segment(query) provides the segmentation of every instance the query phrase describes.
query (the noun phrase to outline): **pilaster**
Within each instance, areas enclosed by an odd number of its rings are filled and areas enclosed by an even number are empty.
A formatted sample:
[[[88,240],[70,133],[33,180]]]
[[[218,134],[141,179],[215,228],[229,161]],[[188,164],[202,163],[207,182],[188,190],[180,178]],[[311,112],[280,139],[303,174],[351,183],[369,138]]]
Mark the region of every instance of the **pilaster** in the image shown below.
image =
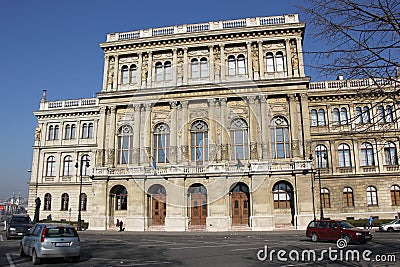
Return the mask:
[[[133,150],[133,162],[135,165],[139,165],[140,151],[140,140],[142,131],[141,130],[141,106],[140,104],[136,104],[135,106],[134,104],[134,131]]]
[[[291,52],[290,45],[291,47],[290,40],[291,39],[285,39],[285,44],[286,58],[287,73],[288,77],[293,77],[294,75],[294,70],[292,68],[292,56],[293,56]]]
[[[111,106],[110,109],[110,113],[109,117],[110,121],[110,125],[108,133],[108,156],[107,165],[111,167],[113,167],[115,164],[115,145],[116,117],[116,106]]]
[[[220,67],[221,71],[220,75],[221,79],[222,82],[226,81],[226,74],[225,57],[224,48],[224,44],[220,44]]]
[[[213,45],[209,45],[209,76],[210,82],[212,82],[213,83],[215,79],[214,66],[214,47]]]
[[[148,70],[147,68],[148,74],[146,78],[147,80],[147,87],[151,87],[152,86],[153,74],[153,67],[152,52],[150,51],[147,52],[148,60]]]
[[[177,117],[177,103],[176,101],[172,101],[170,102],[171,110],[171,119],[170,138],[170,147],[169,162],[172,164],[177,164],[177,149],[178,137],[177,130],[178,126]]]
[[[249,79],[253,79],[253,67],[252,54],[251,50],[252,50],[251,42],[246,42],[247,54],[247,74]]]
[[[217,129],[216,120],[215,100],[216,99],[208,99],[209,111],[209,132],[210,130],[209,139],[209,161],[216,161],[216,154],[217,156],[216,149],[216,145],[217,141],[216,136],[216,127]]]
[[[257,41],[258,47],[258,56],[260,76],[261,79],[265,78],[265,65],[263,53],[263,42],[261,41]]]
[[[299,141],[299,126],[298,117],[297,100],[296,96],[294,94],[290,94],[289,97],[290,118],[290,125],[292,136],[292,151],[293,155],[291,155],[295,158],[299,158],[300,156]]]

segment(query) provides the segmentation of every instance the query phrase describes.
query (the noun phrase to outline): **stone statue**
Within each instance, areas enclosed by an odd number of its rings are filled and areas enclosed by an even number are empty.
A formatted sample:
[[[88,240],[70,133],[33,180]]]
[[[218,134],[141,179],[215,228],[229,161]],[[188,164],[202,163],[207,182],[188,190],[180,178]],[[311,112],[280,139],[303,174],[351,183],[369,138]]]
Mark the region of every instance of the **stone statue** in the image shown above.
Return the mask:
[[[183,76],[183,52],[180,50],[178,53],[178,57],[177,72],[177,76],[178,78],[182,78]]]
[[[141,76],[142,76],[142,81],[146,81],[148,76],[148,69],[147,62],[144,62],[143,64]]]
[[[291,56],[292,68],[294,69],[298,69],[298,58],[297,53],[296,44],[293,40],[293,42],[291,42]]]
[[[220,64],[221,64],[220,60],[220,56],[219,49],[216,47],[213,52],[214,54],[214,62],[215,70],[215,74],[218,75],[220,74]]]
[[[35,205],[34,223],[40,222],[39,221],[39,215],[41,203],[41,201],[39,197],[38,196],[35,200],[36,207]]]
[[[38,125],[35,130],[35,141],[40,141],[41,130],[39,126],[40,125]]]
[[[253,70],[254,72],[258,72],[259,71],[258,56],[257,46],[254,43],[252,51],[252,60]]]
[[[112,85],[113,84],[114,72],[114,59],[113,56],[110,60],[109,64],[108,77],[107,83]]]

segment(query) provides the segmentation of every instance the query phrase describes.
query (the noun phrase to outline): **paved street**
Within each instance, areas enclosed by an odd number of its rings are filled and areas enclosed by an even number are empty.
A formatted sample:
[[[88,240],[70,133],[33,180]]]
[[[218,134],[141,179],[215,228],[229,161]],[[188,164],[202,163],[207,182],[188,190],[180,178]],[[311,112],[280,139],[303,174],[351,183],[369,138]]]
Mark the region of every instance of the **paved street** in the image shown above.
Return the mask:
[[[102,231],[84,231],[80,233],[82,244],[82,254],[80,263],[72,263],[68,260],[46,260],[41,266],[209,266],[260,266],[264,265],[277,266],[399,266],[400,258],[400,233],[374,233],[373,241],[363,245],[352,244],[347,247],[345,251],[350,250],[356,250],[360,252],[360,258],[364,250],[371,250],[372,254],[368,255],[372,262],[346,261],[344,253],[342,257],[343,260],[331,261],[327,252],[323,256],[322,261],[318,260],[323,250],[337,249],[336,243],[326,242],[313,243],[304,236],[304,231],[247,232],[227,233],[213,233],[191,232],[179,233],[157,232],[145,233]],[[6,240],[3,231],[0,240],[0,266],[32,266],[30,258],[19,258],[19,240]],[[314,262],[306,260],[301,262],[301,254],[303,250],[315,250],[318,261]],[[375,257],[388,258],[392,256],[396,258],[397,262],[377,262]],[[258,250],[264,250],[259,253],[259,257],[264,258],[265,245],[269,256],[273,249],[271,261],[269,257],[261,262],[257,257]],[[286,250],[286,255],[280,255],[289,261],[278,261],[278,250]],[[299,252],[300,261],[290,261],[289,254],[292,249],[292,259]],[[340,252],[331,254],[340,259]]]

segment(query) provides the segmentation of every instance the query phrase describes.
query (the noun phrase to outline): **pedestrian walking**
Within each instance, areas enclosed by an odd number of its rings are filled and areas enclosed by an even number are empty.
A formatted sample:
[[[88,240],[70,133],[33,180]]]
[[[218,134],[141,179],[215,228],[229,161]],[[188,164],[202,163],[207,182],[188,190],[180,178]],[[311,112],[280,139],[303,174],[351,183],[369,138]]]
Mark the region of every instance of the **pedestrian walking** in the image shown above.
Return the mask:
[[[123,223],[122,219],[119,223],[119,230],[122,231],[123,231]]]
[[[373,218],[371,214],[368,220],[369,224],[369,229],[372,229],[373,225]]]

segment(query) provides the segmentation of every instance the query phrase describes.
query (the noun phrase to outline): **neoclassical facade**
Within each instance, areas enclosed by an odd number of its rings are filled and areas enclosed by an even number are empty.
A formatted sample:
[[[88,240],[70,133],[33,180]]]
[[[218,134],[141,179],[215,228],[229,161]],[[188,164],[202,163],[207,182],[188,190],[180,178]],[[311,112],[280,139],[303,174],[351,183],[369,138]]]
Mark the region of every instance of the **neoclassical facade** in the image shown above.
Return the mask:
[[[356,81],[342,80],[310,83],[310,78],[305,75],[302,48],[305,24],[300,22],[297,15],[273,16],[157,28],[110,34],[100,46],[104,53],[104,72],[102,88],[95,98],[57,101],[47,101],[45,91],[38,111],[34,113],[38,120],[35,136],[31,181],[29,187],[30,212],[34,211],[34,201],[38,196],[42,201],[40,217],[45,219],[50,213],[55,220],[76,220],[80,208],[83,219],[89,222],[90,229],[109,229],[119,218],[129,231],[179,231],[202,230],[208,231],[269,230],[280,228],[304,228],[320,211],[321,202],[325,217],[345,218],[394,217],[400,203],[399,173],[397,151],[399,144],[396,105],[388,100],[384,105],[373,105],[384,96],[359,93],[368,80]]]

